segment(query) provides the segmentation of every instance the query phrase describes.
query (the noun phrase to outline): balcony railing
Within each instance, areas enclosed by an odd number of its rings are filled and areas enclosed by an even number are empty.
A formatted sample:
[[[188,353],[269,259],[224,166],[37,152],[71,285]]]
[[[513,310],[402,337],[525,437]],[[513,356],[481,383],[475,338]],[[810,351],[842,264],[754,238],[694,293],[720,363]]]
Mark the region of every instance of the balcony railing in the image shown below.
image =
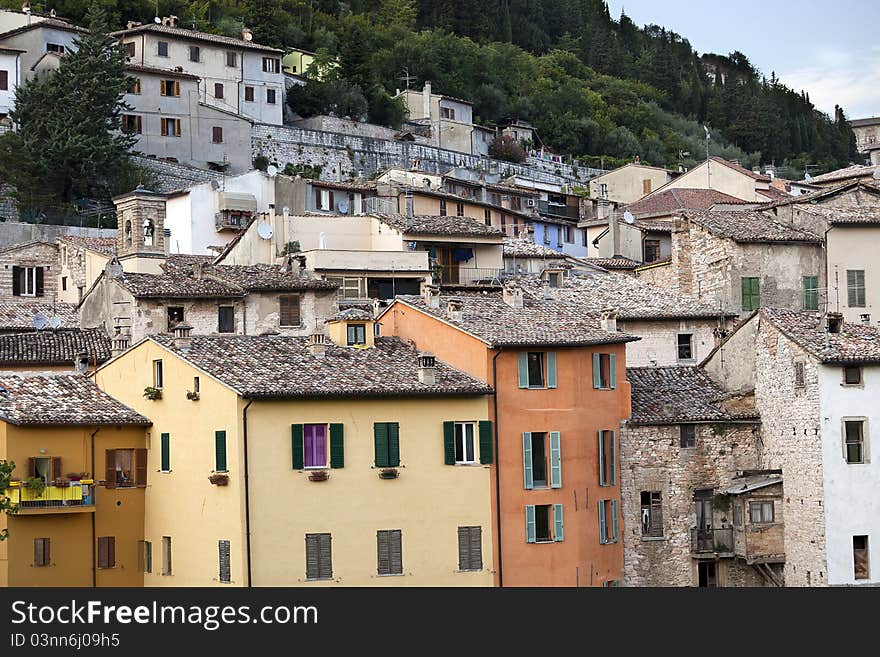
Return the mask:
[[[10,487],[4,494],[12,504],[16,505],[21,509],[27,509],[93,506],[93,485],[76,482],[71,482],[70,486],[47,486],[41,491],[32,490],[21,484]]]
[[[710,529],[703,529],[693,528],[690,530],[691,544],[691,552],[695,554],[705,553],[722,554],[734,554],[734,540],[733,527],[728,528]]]
[[[546,200],[538,200],[538,210],[540,214],[545,215],[569,219],[575,221],[580,220],[580,211],[578,207],[548,203]]]
[[[505,275],[504,269],[496,268],[473,268],[435,265],[431,268],[435,284],[448,285],[500,285]]]

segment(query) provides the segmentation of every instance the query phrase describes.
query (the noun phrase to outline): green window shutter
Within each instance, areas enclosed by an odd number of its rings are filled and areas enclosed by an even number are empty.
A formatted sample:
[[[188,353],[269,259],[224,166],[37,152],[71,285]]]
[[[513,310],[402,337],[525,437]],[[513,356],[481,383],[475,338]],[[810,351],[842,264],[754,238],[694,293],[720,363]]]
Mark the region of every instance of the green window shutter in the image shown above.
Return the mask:
[[[616,462],[616,433],[613,431],[609,431],[610,436],[609,453],[609,464],[608,473],[609,485],[613,486],[616,485],[616,471],[617,467]]]
[[[600,354],[594,353],[592,358],[593,362],[593,385],[595,389],[601,389]]]
[[[160,437],[161,441],[161,470],[165,472],[170,471],[170,433],[162,433]]]
[[[329,425],[330,441],[330,467],[335,469],[344,468],[344,425],[340,423]]]
[[[605,513],[605,504],[604,500],[598,500],[598,511],[599,533],[600,543],[604,544],[607,543],[607,529]]]
[[[607,486],[605,474],[606,469],[605,466],[605,454],[604,435],[604,431],[600,430],[598,434],[599,468],[599,486]]]
[[[532,448],[531,432],[523,432],[523,453],[524,475],[524,488],[530,490],[534,488],[533,477]]]
[[[388,450],[388,423],[378,422],[374,424],[374,435],[375,467],[389,467]]]
[[[563,504],[554,504],[554,542],[560,542],[564,540]]]
[[[227,472],[226,432],[225,431],[215,431],[215,471],[220,472]]]
[[[560,432],[550,432],[550,472],[551,488],[562,488],[561,460],[561,439]]]
[[[304,430],[302,424],[291,424],[291,431],[292,461],[292,468],[296,470],[302,470],[304,467],[304,461],[303,438]]]
[[[546,356],[547,364],[547,387],[552,389],[557,387],[557,356],[556,352],[547,352]]]
[[[491,464],[493,461],[493,446],[492,421],[479,421],[478,425],[479,429],[479,438],[480,460],[480,464]]]
[[[519,388],[528,388],[529,383],[528,376],[528,356],[527,352],[518,352],[518,384]]]
[[[395,467],[399,466],[400,459],[399,456],[399,424],[395,422],[387,424],[388,438],[388,467]]]
[[[619,536],[618,529],[619,513],[618,506],[619,508],[619,503],[617,499],[611,500],[612,528],[612,542],[614,543],[618,542]]]
[[[536,530],[535,509],[535,505],[526,505],[526,533],[527,543],[536,543]]]
[[[611,390],[616,388],[616,354],[609,354],[609,386]]]
[[[819,305],[818,282],[818,277],[814,276],[803,276],[803,302],[805,310],[818,310]]]
[[[444,449],[445,465],[455,465],[455,446],[454,442],[455,438],[455,423],[452,421],[447,421],[443,423]]]

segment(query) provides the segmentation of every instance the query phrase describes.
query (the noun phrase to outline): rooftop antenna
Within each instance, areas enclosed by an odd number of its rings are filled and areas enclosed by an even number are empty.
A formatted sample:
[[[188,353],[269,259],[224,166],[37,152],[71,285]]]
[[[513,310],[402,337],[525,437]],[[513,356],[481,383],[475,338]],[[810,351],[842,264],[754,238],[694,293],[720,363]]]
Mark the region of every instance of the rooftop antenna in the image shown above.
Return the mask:
[[[405,66],[403,69],[404,75],[398,79],[405,81],[407,91],[410,87],[410,83],[416,79],[416,77],[409,74],[409,69]]]
[[[707,180],[708,188],[711,189],[710,157],[710,132],[708,128],[704,124],[705,135],[706,133],[706,151],[707,173]]]

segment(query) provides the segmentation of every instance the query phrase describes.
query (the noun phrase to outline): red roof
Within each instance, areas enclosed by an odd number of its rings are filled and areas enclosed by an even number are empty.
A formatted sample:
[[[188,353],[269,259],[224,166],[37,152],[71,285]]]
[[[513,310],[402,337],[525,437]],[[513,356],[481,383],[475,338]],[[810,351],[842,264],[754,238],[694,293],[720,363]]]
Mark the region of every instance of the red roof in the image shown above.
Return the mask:
[[[643,216],[665,214],[670,214],[678,210],[702,210],[707,209],[717,204],[744,204],[749,202],[713,189],[699,189],[687,188],[677,189],[673,188],[663,191],[659,191],[628,205],[624,208],[636,216]]]

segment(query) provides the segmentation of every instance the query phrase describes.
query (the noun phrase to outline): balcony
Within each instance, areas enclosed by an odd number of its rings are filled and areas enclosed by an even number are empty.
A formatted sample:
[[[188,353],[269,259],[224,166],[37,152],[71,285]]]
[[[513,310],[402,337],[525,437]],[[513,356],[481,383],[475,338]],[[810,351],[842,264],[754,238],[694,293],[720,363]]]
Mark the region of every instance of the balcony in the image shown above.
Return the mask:
[[[306,269],[316,271],[343,271],[348,272],[419,273],[428,274],[430,270],[428,264],[428,251],[385,251],[316,249],[298,253],[306,258]]]
[[[539,214],[544,215],[568,219],[577,222],[580,218],[580,212],[579,207],[557,204],[553,204],[543,200],[538,200],[538,208]]]
[[[732,527],[727,528],[713,529],[704,529],[692,528],[690,531],[691,553],[694,555],[699,555],[734,556],[734,531]]]
[[[249,213],[236,213],[225,211],[215,213],[215,230],[218,232],[227,231],[241,231],[245,229],[249,222],[252,215]]]
[[[47,486],[40,492],[27,488],[19,482],[12,482],[11,487],[4,493],[11,503],[18,506],[18,515],[46,512],[56,513],[79,512],[94,512],[94,487],[92,483],[73,482],[68,486]]]
[[[473,268],[437,265],[432,265],[433,283],[441,285],[466,286],[500,286],[506,273],[501,268]]]

